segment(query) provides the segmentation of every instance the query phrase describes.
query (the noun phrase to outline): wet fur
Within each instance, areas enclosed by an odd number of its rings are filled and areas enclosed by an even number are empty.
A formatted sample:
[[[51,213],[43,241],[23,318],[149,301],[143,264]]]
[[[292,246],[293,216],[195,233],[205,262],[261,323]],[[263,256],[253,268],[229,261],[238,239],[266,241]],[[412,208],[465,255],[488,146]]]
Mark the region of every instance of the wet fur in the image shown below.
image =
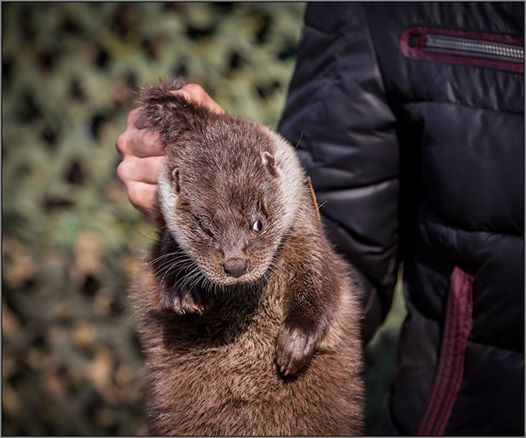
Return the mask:
[[[147,417],[150,430],[153,434],[182,435],[361,435],[363,426],[361,369],[362,357],[355,286],[349,277],[349,267],[336,255],[324,234],[299,164],[291,147],[275,133],[248,120],[227,115],[215,115],[170,93],[184,85],[178,80],[144,90],[142,103],[149,125],[159,130],[166,147],[166,164],[160,180],[161,203],[166,224],[152,250],[148,261],[132,289],[139,326],[138,332],[147,357]],[[224,276],[220,266],[227,253],[249,258],[250,271],[237,282]],[[264,218],[264,230],[255,235],[250,226],[256,217]],[[187,315],[174,313],[173,302],[186,302]],[[291,374],[285,376],[280,370],[284,363]]]

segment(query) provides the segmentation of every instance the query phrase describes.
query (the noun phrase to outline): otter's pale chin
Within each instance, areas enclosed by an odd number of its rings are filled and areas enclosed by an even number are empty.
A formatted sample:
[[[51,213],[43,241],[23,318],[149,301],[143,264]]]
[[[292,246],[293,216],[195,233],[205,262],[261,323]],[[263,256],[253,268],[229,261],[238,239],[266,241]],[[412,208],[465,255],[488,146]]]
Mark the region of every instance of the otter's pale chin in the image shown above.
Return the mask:
[[[211,284],[220,287],[243,286],[249,286],[259,282],[264,278],[270,267],[271,261],[268,262],[238,277],[230,277],[223,274],[212,273],[202,266],[198,265],[201,272]]]

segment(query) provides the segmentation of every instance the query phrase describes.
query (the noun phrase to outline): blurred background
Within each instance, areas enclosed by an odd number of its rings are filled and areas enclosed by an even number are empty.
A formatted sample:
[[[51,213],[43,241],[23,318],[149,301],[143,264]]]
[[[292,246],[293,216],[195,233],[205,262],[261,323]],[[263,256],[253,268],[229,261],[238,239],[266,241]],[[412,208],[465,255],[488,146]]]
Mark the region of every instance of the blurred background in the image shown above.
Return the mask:
[[[274,128],[281,114],[301,32],[304,3],[2,3],[2,228],[2,435],[134,435],[147,433],[143,419],[143,357],[134,332],[131,304],[126,291],[134,269],[154,237],[154,229],[127,201],[126,193],[114,174],[120,158],[114,149],[117,136],[124,130],[126,114],[134,107],[135,92],[141,84],[179,73],[200,84],[230,113],[243,115]],[[394,370],[398,330],[405,311],[398,287],[393,310],[383,327],[366,349],[367,419],[368,429],[374,424]]]

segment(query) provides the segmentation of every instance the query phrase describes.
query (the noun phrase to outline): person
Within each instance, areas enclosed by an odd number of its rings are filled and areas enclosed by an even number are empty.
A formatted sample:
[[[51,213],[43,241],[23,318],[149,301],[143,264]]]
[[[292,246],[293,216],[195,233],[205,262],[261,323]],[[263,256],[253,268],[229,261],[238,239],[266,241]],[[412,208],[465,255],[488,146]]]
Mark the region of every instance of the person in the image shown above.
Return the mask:
[[[376,433],[414,435],[524,435],[524,6],[520,3],[373,3],[308,3],[296,65],[278,132],[295,145],[317,193],[326,230],[336,247],[356,268],[363,291],[364,341],[368,341],[388,312],[399,267],[403,263],[407,314],[400,337],[397,372],[391,388],[384,421]],[[162,159],[162,148],[155,133],[135,126],[140,110],[131,111],[125,132],[118,138],[118,147],[124,158],[117,170],[133,205],[153,218],[156,211],[155,197],[157,170]],[[181,90],[185,97],[217,111],[222,111],[200,86],[192,83]]]

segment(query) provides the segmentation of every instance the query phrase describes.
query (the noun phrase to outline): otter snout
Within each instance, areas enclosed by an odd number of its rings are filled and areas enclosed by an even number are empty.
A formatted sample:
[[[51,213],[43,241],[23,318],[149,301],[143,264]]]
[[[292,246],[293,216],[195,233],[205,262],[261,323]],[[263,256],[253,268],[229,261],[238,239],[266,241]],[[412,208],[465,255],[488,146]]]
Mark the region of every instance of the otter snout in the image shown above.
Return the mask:
[[[246,273],[248,265],[248,260],[239,258],[230,258],[224,261],[223,267],[225,272],[228,276],[239,277]]]

